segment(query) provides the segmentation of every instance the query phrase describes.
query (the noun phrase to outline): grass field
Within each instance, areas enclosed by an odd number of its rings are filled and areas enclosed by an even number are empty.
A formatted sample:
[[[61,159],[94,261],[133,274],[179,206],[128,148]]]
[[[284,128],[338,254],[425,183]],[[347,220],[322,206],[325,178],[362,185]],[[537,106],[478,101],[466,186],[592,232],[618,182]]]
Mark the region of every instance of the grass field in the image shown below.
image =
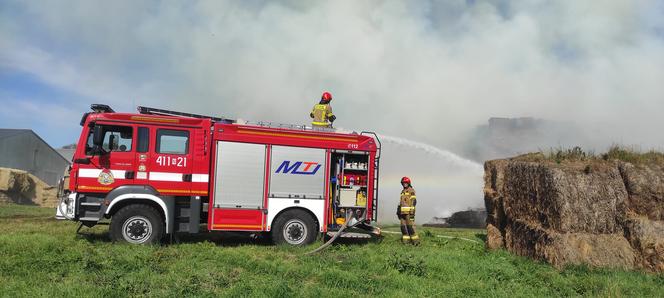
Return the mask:
[[[435,235],[457,236],[483,241],[483,230],[421,229],[423,244],[418,247],[400,245],[398,235],[387,235],[382,243],[335,245],[318,255],[302,256],[320,243],[304,248],[278,247],[230,234],[221,236],[189,238],[179,244],[149,247],[115,244],[108,241],[107,226],[99,226],[85,232],[87,236],[75,235],[75,223],[53,220],[53,209],[12,205],[0,205],[0,297],[32,296],[93,296],[98,297],[151,296],[182,296],[349,297],[362,295],[402,297],[480,296],[519,297],[546,296],[594,296],[655,297],[664,295],[664,275],[606,270],[591,270],[581,267],[569,268],[560,272],[547,265],[511,255],[504,251],[486,252],[482,244],[464,240],[440,238]]]

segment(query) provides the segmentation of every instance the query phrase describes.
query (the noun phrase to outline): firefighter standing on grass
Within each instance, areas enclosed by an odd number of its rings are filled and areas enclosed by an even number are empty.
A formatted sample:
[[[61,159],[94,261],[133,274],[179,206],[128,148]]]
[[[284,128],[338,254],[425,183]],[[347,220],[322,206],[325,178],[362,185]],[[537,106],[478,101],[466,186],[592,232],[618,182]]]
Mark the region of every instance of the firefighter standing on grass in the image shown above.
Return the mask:
[[[313,119],[312,123],[313,127],[320,127],[331,128],[334,121],[335,121],[336,117],[333,113],[330,103],[332,99],[332,95],[328,92],[324,92],[321,97],[320,102],[314,106],[309,116]]]
[[[401,193],[400,202],[397,211],[397,216],[399,217],[400,221],[402,236],[402,243],[411,243],[415,245],[419,245],[419,237],[416,233],[414,226],[415,215],[416,197],[415,190],[412,188],[411,181],[408,177],[402,177],[401,182],[403,189]]]

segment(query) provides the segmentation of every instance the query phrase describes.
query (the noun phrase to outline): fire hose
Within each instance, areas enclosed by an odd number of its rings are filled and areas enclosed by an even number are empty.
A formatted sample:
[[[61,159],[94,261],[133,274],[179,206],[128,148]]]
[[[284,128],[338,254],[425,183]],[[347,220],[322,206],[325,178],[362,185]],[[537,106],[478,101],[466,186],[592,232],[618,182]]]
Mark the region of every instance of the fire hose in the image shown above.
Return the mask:
[[[351,211],[347,213],[345,222],[333,237],[325,243],[316,249],[306,253],[304,254],[307,255],[313,254],[323,250],[332,244],[337,238],[341,236],[344,230],[348,227],[349,219],[353,217],[349,216],[354,212]],[[355,225],[357,224],[356,222]]]
[[[462,240],[475,243],[482,244],[484,244],[482,242],[475,240],[467,238],[455,236],[438,235],[434,235],[435,237],[440,238],[450,239],[457,240]],[[382,231],[383,233],[394,234],[401,234],[401,232],[387,231]]]
[[[314,254],[323,250],[330,246],[337,239],[343,234],[346,229],[351,228],[352,228],[361,224],[362,222],[363,221],[359,220],[350,225],[349,224],[349,223],[353,217],[354,213],[351,209],[346,215],[346,219],[344,223],[337,232],[334,236],[325,243],[319,247],[314,250],[308,252],[303,255],[309,255]]]

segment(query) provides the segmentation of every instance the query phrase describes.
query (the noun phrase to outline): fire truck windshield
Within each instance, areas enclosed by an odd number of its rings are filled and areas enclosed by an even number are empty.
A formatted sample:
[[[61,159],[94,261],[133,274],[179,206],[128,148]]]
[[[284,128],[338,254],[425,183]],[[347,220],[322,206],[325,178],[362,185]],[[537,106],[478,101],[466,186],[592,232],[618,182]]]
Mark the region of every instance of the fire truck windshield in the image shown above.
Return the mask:
[[[102,125],[104,134],[104,138],[102,149],[107,152],[113,152],[111,151],[122,152],[127,152],[132,150],[132,138],[133,134],[132,127],[124,126],[120,126]],[[92,129],[88,136],[86,147],[86,155],[94,155],[93,134]]]

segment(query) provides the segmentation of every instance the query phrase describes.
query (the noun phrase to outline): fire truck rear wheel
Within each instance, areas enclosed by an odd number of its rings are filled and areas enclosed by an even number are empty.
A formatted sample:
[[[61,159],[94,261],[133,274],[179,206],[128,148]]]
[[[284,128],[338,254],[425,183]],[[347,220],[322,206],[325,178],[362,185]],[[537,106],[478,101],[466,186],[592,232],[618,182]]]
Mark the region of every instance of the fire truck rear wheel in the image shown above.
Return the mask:
[[[301,210],[289,210],[280,215],[275,221],[271,234],[273,242],[278,245],[284,245],[303,246],[313,243],[316,239],[318,233],[315,221],[310,214]]]
[[[162,217],[156,209],[147,205],[137,204],[133,204],[124,207],[114,214],[111,221],[110,231],[111,237],[113,241],[121,242],[125,242],[133,244],[158,244],[162,237],[164,230],[164,225]]]

